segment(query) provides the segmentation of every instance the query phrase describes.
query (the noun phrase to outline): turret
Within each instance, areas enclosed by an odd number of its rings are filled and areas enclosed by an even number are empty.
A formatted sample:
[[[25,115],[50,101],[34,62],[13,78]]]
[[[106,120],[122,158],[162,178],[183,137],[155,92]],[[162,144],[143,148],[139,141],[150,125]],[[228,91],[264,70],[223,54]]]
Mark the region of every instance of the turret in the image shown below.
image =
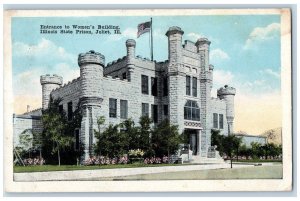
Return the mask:
[[[102,86],[103,78],[103,68],[105,64],[105,57],[101,54],[91,50],[90,52],[84,53],[79,54],[78,59],[78,64],[80,68],[81,87],[82,89],[82,98],[83,104],[87,103],[91,103],[100,104],[102,100],[103,94],[103,84]]]
[[[133,60],[135,57],[135,53],[136,41],[132,39],[128,39],[126,42],[127,54],[127,64],[133,64]]]
[[[101,110],[101,104],[103,100],[103,68],[105,64],[105,57],[101,54],[91,50],[90,52],[84,53],[79,54],[78,59],[78,64],[80,68],[80,74],[82,95],[80,100],[81,104],[82,112],[82,118],[81,125],[80,138],[84,143],[84,153],[81,162],[92,156],[93,153],[92,148],[95,141],[94,134],[94,130],[97,129],[97,124],[92,122],[97,122],[97,118],[102,115]]]
[[[226,102],[226,115],[228,126],[228,134],[232,134],[233,132],[234,113],[234,97],[236,93],[236,89],[227,85],[225,85],[225,86],[217,90],[217,95],[220,99],[224,99]]]
[[[180,27],[174,26],[172,28],[171,26],[167,32],[166,31],[166,35],[168,38],[168,43],[169,63],[170,63],[169,67],[169,71],[171,72],[175,72],[179,70],[179,66],[175,64],[182,64],[182,36],[184,33],[181,29]]]
[[[184,109],[183,111],[184,106],[184,102],[179,101],[178,97],[184,97],[186,91],[181,90],[181,86],[185,86],[185,82],[186,78],[183,70],[182,41],[182,36],[184,33],[180,27],[174,26],[170,27],[166,33],[166,35],[168,38],[168,46],[169,50],[168,51],[169,55],[168,74],[168,88],[174,87],[168,97],[169,101],[169,119],[172,124],[178,125],[179,132],[182,132],[184,128]]]
[[[127,61],[127,65],[128,73],[127,71],[128,76],[128,80],[131,81],[133,80],[134,63],[133,61],[135,58],[135,53],[136,41],[132,39],[128,39],[126,42],[127,54],[127,58],[126,56]]]
[[[40,76],[40,82],[42,86],[42,106],[43,110],[48,108],[50,97],[50,95],[51,91],[57,88],[62,85],[63,81],[63,79],[62,77],[55,74],[51,75],[49,74],[44,75]]]
[[[195,45],[196,45],[198,53],[200,53],[201,64],[201,70],[202,72],[210,70],[209,69],[209,50],[211,42],[206,38],[202,38],[198,39]]]

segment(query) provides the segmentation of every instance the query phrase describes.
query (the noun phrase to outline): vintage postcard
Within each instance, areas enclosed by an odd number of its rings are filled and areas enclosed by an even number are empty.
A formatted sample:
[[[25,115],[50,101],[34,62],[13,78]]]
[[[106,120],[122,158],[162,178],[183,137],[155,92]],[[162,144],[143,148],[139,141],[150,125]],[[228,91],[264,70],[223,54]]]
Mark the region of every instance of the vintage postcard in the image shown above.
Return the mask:
[[[275,9],[191,9],[97,10],[5,10],[4,15],[4,68],[5,170],[5,189],[9,192],[144,192],[189,191],[290,191],[292,186],[291,73],[291,14],[289,8]]]

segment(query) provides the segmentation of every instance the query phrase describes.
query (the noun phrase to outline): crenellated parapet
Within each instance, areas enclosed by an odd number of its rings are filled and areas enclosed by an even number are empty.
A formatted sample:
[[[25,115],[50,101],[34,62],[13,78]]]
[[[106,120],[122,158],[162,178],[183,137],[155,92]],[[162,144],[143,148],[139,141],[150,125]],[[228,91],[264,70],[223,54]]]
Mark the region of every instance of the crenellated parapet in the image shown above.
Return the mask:
[[[173,27],[170,27],[166,33],[166,36],[170,37],[168,36],[175,34],[179,34],[183,35],[184,33],[184,32],[180,27],[176,26],[171,26]]]
[[[135,47],[136,45],[136,41],[133,39],[128,39],[126,42],[126,47]]]
[[[235,95],[236,93],[236,89],[234,87],[230,87],[227,85],[225,85],[225,86],[218,89],[217,91],[217,95],[221,97],[225,95]]]
[[[75,79],[74,78],[71,82],[70,80],[69,82],[64,84],[59,87],[52,90],[51,93],[54,92],[58,92],[58,93],[63,90],[66,90],[64,89],[71,87],[69,88],[73,88],[74,85],[78,82],[80,82],[80,77],[79,77]]]
[[[44,75],[40,76],[40,81],[41,85],[46,84],[53,84],[62,85],[63,81],[63,78],[62,77],[55,74],[51,75],[49,74]]]
[[[47,109],[49,104],[50,96],[51,91],[61,86],[63,82],[63,78],[62,77],[55,74],[51,75],[49,74],[44,75],[40,76],[40,82],[42,86],[42,107],[43,109]]]
[[[211,44],[211,40],[210,42],[207,38],[199,38],[196,43],[195,45],[198,47],[203,47],[201,46],[205,45],[209,46]]]
[[[91,50],[88,52],[79,54],[78,59],[78,65],[81,66],[85,64],[97,64],[103,66],[105,66],[105,59],[104,55],[103,55],[100,53],[93,51],[95,50]]]

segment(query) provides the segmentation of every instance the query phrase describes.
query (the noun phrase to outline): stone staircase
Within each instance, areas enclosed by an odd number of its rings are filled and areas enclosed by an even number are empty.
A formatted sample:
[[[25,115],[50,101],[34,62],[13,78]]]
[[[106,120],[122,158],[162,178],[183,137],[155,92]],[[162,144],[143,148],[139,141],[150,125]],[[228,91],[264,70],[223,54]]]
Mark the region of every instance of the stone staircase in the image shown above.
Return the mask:
[[[190,159],[190,163],[205,164],[221,164],[225,163],[224,159],[222,158],[212,158],[202,157],[198,155],[193,155],[191,161]]]

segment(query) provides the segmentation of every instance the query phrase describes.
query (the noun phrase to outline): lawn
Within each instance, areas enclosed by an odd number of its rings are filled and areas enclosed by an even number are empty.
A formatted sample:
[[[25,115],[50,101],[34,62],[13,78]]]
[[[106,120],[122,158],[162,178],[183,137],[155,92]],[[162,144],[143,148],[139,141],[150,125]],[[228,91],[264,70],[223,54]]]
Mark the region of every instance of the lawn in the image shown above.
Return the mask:
[[[62,171],[81,170],[89,170],[104,169],[123,168],[130,168],[149,167],[169,166],[189,165],[194,165],[192,164],[147,164],[139,163],[135,163],[133,164],[124,164],[106,165],[102,165],[86,166],[66,165],[60,165],[62,166],[54,165],[46,165],[38,166],[40,165],[34,166],[14,166],[14,173],[31,172],[38,172],[57,171]]]

